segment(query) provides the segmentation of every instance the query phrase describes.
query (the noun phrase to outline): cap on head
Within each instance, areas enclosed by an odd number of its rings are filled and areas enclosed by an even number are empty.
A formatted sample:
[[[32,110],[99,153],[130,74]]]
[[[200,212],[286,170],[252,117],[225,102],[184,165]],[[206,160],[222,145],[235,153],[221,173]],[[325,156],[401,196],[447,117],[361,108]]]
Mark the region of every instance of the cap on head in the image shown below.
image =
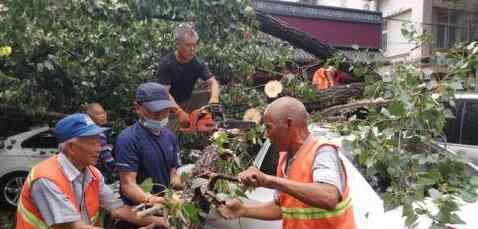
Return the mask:
[[[103,128],[96,125],[87,114],[81,113],[77,113],[68,116],[62,119],[57,123],[53,132],[54,132],[59,142],[63,142],[70,139],[77,137],[92,136],[97,135],[109,129],[110,128]]]
[[[149,111],[156,112],[169,108],[176,108],[176,106],[171,100],[168,93],[167,89],[163,86],[157,83],[150,82],[148,83],[144,83],[140,85],[137,89],[136,94],[136,102],[147,108]]]

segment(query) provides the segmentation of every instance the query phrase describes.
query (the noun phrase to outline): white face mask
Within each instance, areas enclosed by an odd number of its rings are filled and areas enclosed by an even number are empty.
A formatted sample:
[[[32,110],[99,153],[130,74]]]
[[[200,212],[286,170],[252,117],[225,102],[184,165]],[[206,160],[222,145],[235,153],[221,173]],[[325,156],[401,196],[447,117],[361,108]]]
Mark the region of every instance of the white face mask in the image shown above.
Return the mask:
[[[168,117],[163,118],[161,121],[158,121],[144,117],[143,126],[149,129],[154,132],[159,132],[161,128],[163,128],[167,126],[169,119]]]

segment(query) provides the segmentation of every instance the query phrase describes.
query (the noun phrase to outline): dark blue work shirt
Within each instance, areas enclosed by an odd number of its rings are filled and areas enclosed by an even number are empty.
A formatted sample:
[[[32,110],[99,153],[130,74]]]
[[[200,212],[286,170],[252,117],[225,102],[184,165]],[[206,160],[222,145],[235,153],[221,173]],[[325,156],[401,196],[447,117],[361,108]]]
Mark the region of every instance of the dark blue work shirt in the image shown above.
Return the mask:
[[[159,136],[155,135],[145,128],[137,121],[133,126],[127,128],[121,132],[117,139],[115,148],[116,158],[116,167],[119,172],[131,171],[132,172],[137,172],[137,180],[138,185],[148,178],[152,178],[153,183],[160,185],[154,185],[151,193],[157,193],[165,189],[161,186],[169,187],[170,183],[170,171],[179,166],[178,159],[178,152],[179,152],[177,140],[174,134],[167,128],[161,129]],[[133,204],[133,203],[121,194],[121,198],[128,204]]]

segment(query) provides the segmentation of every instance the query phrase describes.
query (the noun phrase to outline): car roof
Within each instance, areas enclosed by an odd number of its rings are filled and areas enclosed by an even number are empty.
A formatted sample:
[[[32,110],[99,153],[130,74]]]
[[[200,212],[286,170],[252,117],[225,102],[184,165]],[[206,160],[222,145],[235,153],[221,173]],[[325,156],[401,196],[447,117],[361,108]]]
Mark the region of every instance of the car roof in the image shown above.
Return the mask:
[[[478,100],[478,92],[468,92],[470,93],[466,92],[468,93],[459,93],[455,94],[455,98],[457,99],[461,99],[468,100],[466,99],[474,100]]]
[[[22,139],[26,137],[26,136],[30,136],[35,134],[49,130],[51,128],[48,126],[42,126],[40,127],[34,127],[31,129],[27,131],[23,132],[7,137],[7,139]]]

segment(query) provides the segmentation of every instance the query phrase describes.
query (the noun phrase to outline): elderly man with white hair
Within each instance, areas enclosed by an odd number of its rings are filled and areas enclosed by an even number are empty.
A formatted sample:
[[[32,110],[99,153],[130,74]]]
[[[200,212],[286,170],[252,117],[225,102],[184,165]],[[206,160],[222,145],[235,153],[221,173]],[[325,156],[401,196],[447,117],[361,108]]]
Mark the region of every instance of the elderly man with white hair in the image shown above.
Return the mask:
[[[94,166],[99,157],[100,147],[99,135],[108,129],[97,126],[87,114],[77,113],[64,118],[57,123],[54,132],[60,143],[60,153],[41,162],[33,167],[23,187],[18,204],[16,229],[45,228],[62,228],[85,229],[100,228],[99,214],[101,209],[109,210],[111,215],[148,228],[152,228],[156,226],[167,226],[162,218],[153,216],[145,217],[138,217],[129,206],[125,205],[104,182],[103,176]]]

